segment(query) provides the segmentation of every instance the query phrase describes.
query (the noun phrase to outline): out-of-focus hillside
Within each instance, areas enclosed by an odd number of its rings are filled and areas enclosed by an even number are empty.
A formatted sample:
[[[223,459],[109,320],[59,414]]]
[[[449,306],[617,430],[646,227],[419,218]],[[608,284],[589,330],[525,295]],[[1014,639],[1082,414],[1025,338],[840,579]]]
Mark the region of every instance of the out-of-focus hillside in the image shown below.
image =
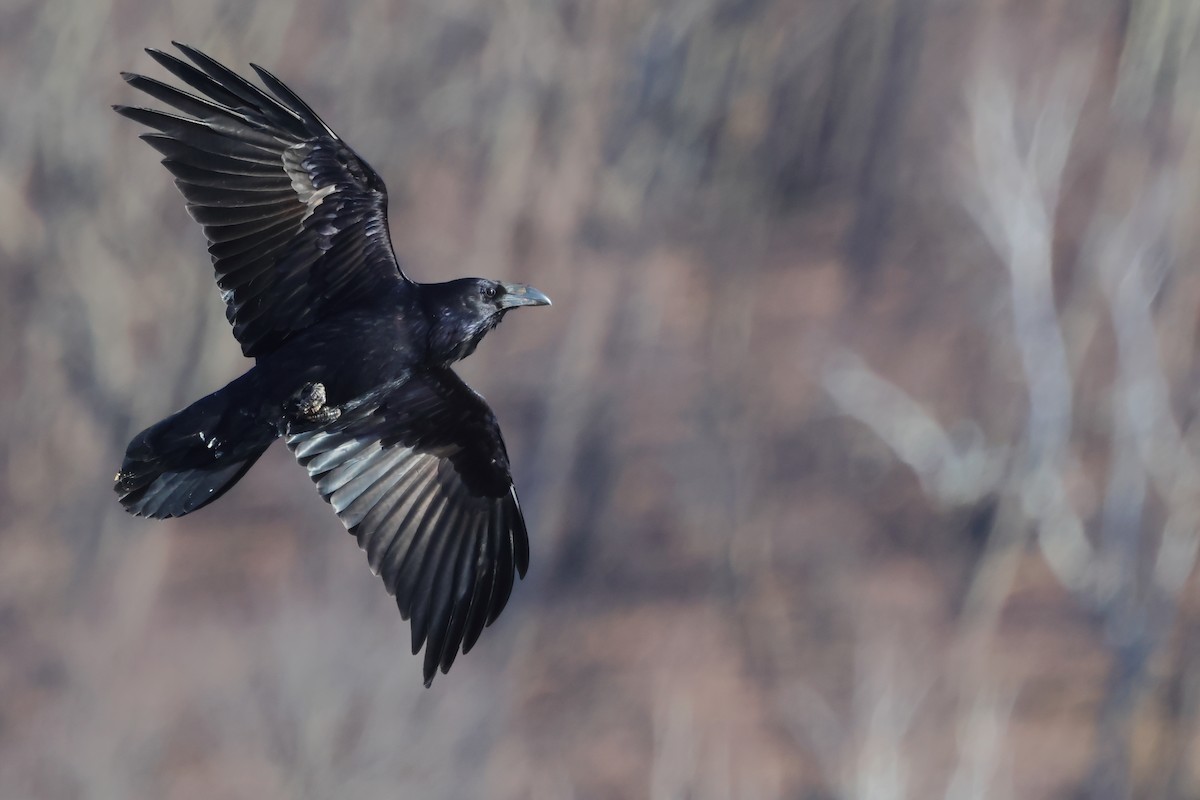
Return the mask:
[[[10,0],[0,8],[0,666],[0,796],[7,798],[764,798],[1188,798],[1200,796],[1200,601],[1194,576],[1200,521],[1197,186],[1200,163],[1200,14],[1189,0],[706,0],[219,3]],[[301,95],[388,180],[393,241],[410,274],[422,281],[471,274],[532,282],[555,300],[547,312],[513,315],[460,370],[494,407],[506,434],[533,541],[531,573],[479,646],[425,691],[404,624],[364,558],[281,446],[218,503],[182,520],[149,523],[122,514],[109,483],[132,434],[247,369],[225,324],[201,236],[154,154],[108,106],[140,101],[118,71],[161,73],[140,48],[191,42],[228,64],[262,63]]]

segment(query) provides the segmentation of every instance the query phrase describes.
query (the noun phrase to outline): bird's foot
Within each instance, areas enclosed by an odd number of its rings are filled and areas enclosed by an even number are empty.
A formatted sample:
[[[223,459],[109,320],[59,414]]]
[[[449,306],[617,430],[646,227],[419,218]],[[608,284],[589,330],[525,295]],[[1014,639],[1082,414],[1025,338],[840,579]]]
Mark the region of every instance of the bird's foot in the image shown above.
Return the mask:
[[[305,383],[293,396],[285,408],[294,422],[313,424],[327,424],[338,419],[341,414],[341,409],[336,406],[328,405],[326,389],[322,383],[316,382]]]
[[[296,408],[299,414],[307,418],[311,417],[323,410],[327,401],[327,393],[323,384],[310,382],[303,385],[293,396],[296,404]]]

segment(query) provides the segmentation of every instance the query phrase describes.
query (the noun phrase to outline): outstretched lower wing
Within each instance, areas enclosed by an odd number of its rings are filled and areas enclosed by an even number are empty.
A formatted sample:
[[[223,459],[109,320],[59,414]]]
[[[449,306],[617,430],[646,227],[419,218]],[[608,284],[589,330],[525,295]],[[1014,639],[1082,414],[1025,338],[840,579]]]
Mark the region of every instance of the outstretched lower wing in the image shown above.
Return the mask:
[[[130,84],[184,114],[117,105],[117,112],[156,130],[141,137],[165,156],[162,162],[174,176],[190,213],[203,227],[230,322],[246,356],[258,356],[277,348],[290,334],[406,281],[395,258],[387,229],[385,187],[381,178],[294,93],[264,69],[253,65],[267,92],[193,48],[174,43],[193,64],[157,50],[146,50],[159,64],[198,92],[197,96],[145,76],[123,74]]]
[[[511,594],[515,573],[524,577],[528,564],[528,538],[498,424],[484,400],[447,368],[420,373],[400,384],[343,407],[336,422],[317,429],[289,433],[286,442],[366,554],[373,572],[381,576],[405,619],[411,618],[413,654],[425,644],[424,677],[428,686],[439,666],[446,673],[459,651],[468,652],[484,628],[497,618]]]

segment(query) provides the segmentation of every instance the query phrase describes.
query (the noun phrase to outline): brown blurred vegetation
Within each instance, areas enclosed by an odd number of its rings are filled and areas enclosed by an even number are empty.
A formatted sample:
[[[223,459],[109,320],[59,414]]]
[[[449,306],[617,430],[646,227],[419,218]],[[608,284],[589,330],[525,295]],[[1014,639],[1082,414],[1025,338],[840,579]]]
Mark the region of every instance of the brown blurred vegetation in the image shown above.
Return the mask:
[[[1191,0],[828,0],[301,2],[7,0],[0,9],[0,737],[2,798],[804,798],[1192,798],[1200,796],[1200,603],[1193,574],[1200,521],[1200,430],[1197,426],[1197,168],[1200,164],[1200,12]],[[134,96],[116,73],[154,68],[139,49],[177,37],[231,64],[262,63],[290,84],[389,180],[396,248],[418,280],[473,274],[533,282],[556,300],[550,311],[511,318],[461,370],[489,398],[504,426],[533,536],[533,566],[506,613],[452,672],[424,691],[405,626],[355,547],[282,448],[271,452],[226,499],[184,520],[153,524],[123,516],[109,482],[130,435],[246,368],[223,321],[200,235],[139,132],[107,109]]]

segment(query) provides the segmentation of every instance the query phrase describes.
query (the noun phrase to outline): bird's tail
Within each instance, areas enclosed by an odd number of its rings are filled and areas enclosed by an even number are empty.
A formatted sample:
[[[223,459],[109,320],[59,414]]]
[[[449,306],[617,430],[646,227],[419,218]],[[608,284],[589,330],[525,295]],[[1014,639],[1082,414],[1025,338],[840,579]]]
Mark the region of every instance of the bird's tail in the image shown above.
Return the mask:
[[[217,499],[240,479],[278,436],[276,428],[262,417],[255,378],[251,372],[138,434],[129,444],[124,461],[115,479],[115,489],[124,508],[132,514],[157,518],[178,517],[189,513]]]

